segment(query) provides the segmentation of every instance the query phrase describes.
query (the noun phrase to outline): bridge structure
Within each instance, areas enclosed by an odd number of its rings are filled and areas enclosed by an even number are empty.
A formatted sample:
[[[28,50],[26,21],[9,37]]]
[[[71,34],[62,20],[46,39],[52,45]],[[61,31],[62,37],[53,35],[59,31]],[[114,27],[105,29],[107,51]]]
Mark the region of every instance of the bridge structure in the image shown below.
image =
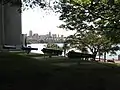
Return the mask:
[[[12,8],[9,4],[1,5],[0,3],[0,52],[3,48],[1,47],[4,45],[11,45],[20,46],[22,42],[22,26],[21,22],[22,24],[21,19],[22,21],[21,17],[21,13],[20,13],[17,11],[19,7],[20,6],[12,6]]]

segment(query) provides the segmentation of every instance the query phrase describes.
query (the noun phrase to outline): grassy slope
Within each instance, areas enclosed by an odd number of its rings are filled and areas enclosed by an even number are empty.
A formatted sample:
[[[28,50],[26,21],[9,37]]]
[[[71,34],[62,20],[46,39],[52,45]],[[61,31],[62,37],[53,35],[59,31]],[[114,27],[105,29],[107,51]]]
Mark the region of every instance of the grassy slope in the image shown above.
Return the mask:
[[[27,57],[14,54],[0,53],[0,90],[120,90],[119,84],[120,80],[120,70],[117,66],[109,64],[100,64],[96,63],[86,64],[81,62],[81,64],[80,65],[62,66],[57,66],[57,64],[62,63],[74,63],[77,61],[71,60],[54,60],[54,58],[50,60],[40,60],[32,59]]]

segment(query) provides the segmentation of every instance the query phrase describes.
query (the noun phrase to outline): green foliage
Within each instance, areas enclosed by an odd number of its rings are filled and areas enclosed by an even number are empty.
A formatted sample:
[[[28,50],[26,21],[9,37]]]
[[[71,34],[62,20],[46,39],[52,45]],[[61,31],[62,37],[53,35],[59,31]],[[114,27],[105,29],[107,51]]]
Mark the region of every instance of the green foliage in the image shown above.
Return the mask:
[[[40,10],[42,8],[44,10],[48,10],[49,9],[53,10],[53,6],[52,8],[50,4],[51,2],[51,0],[0,0],[0,4],[5,5],[7,4],[13,7],[20,7],[18,8],[18,12],[20,12],[20,13],[25,10],[32,9],[34,9],[36,7],[40,7]],[[56,5],[57,1],[56,3],[55,1],[53,5]],[[53,2],[52,1],[52,3],[53,3]]]
[[[117,4],[115,3],[119,4],[120,2],[120,0],[56,0],[54,1],[50,0],[0,0],[0,3],[5,4],[9,3],[11,6],[20,6],[24,8],[25,9],[37,7],[39,6],[40,8],[44,8],[48,6],[50,6],[49,8],[51,8],[50,3],[51,3],[51,1],[53,2],[52,3],[54,6],[53,5],[54,9],[59,8],[60,8],[60,4],[69,3],[79,5],[89,5],[93,3],[97,3],[102,2],[100,3],[110,4],[114,3]]]
[[[0,0],[0,4],[1,2],[4,6],[4,4],[8,4],[8,3],[12,6],[21,6],[22,8],[22,4],[23,4],[28,7],[32,8],[33,6],[37,6],[38,5],[42,7],[45,6],[45,2],[47,1],[43,0]]]
[[[86,32],[88,33],[77,33],[72,36],[69,36],[67,39],[71,45],[71,47],[76,48],[80,50],[82,51],[80,52],[88,53],[88,51],[92,52],[94,55],[96,52],[96,55],[98,51],[105,52],[109,52],[111,50],[112,44],[110,41],[111,40],[108,40],[105,36],[101,36],[94,32],[95,33],[91,32]],[[114,52],[114,49],[113,50]]]
[[[120,13],[120,5],[118,1],[117,0],[113,1],[115,0],[70,0],[68,5],[66,2],[62,7],[62,12],[60,18],[61,21],[62,19],[65,23],[60,26],[60,28],[64,28],[70,30],[76,30],[76,33],[73,35],[69,36],[67,40],[69,41],[72,47],[75,47],[81,50],[82,50],[85,48],[89,48],[90,50],[93,54],[97,54],[99,50],[100,53],[107,52],[112,52],[116,51],[114,47],[113,49],[113,45],[116,47],[120,42],[120,21],[120,14],[117,13]],[[117,50],[119,50],[118,48]]]
[[[13,6],[22,6],[21,0],[0,0],[0,3],[4,4],[3,5],[8,3],[12,5]],[[27,0],[22,0],[25,1]]]
[[[96,30],[100,33],[104,34],[107,38],[110,38],[115,44],[115,42],[118,43],[120,42],[120,35],[117,33],[120,33],[120,25],[119,27],[120,21],[120,14],[119,16],[120,10],[119,3],[117,3],[113,5],[108,4],[106,3],[102,3],[102,1],[98,3],[93,3],[85,5],[81,5],[80,3],[80,5],[66,4],[62,7],[62,15],[60,16],[60,20],[63,20],[66,24],[60,26],[63,28],[65,28],[71,30],[77,30],[81,31],[86,30]]]
[[[47,48],[49,48],[57,50],[61,50],[63,49],[56,44],[54,43],[48,43],[48,44],[44,46]]]
[[[120,0],[62,0],[65,2],[63,3],[68,2],[74,4],[76,4],[79,5],[77,4],[81,5],[85,5],[93,3],[99,3],[112,4],[120,3]]]

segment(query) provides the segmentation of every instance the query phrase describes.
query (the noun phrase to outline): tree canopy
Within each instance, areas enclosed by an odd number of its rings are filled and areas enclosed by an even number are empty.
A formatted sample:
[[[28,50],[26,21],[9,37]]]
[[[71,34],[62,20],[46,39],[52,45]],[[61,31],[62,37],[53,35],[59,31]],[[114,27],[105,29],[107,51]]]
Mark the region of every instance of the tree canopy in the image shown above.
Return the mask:
[[[56,1],[58,0],[0,0],[0,4],[4,5],[7,4],[8,4],[12,6],[19,6],[23,8],[21,9],[25,9],[32,8],[32,9],[36,7],[45,8],[47,7],[51,8],[50,4],[52,3],[54,5],[58,4],[58,1],[60,0]],[[56,8],[55,6],[54,8]]]
[[[64,4],[61,5],[62,7],[61,13],[60,20],[62,20],[66,23],[60,26],[60,28],[64,28],[70,30],[76,30],[76,34],[71,37],[69,37],[70,43],[74,46],[80,49],[88,47],[86,48],[88,48],[92,51],[91,52],[96,54],[99,50],[106,52],[114,51],[113,50],[113,45],[116,47],[120,42],[120,21],[120,2],[117,0],[66,0],[63,1]],[[119,49],[120,48],[116,49],[119,50]]]
[[[46,43],[48,44],[44,46],[47,48],[49,48],[57,50],[62,50],[62,48],[56,44],[54,43]]]
[[[18,8],[18,10],[20,13],[25,10],[32,9],[36,7],[39,7],[45,10],[49,8],[50,9],[54,9],[50,7],[50,0],[0,0],[0,4],[4,5],[8,4],[13,7],[17,6]],[[55,2],[54,3],[55,5]]]
[[[66,24],[62,25],[61,26],[61,27],[72,30],[76,30],[80,31],[81,29],[81,31],[86,30],[94,30],[99,31],[97,32],[105,35],[106,35],[109,39],[110,37],[113,42],[119,43],[120,37],[119,38],[120,29],[119,31],[120,27],[119,25],[120,23],[120,14],[119,16],[120,10],[120,3],[108,4],[109,3],[103,3],[103,1],[104,1],[108,2],[106,1],[108,0],[94,0],[96,3],[91,1],[94,1],[92,0],[77,0],[79,1],[75,0],[70,0],[72,1],[68,3],[70,4],[64,4],[66,5],[62,6],[62,14],[60,18],[60,20],[62,20],[66,22]],[[108,1],[111,2],[109,1],[113,2],[114,0],[109,0]],[[82,4],[80,3],[83,1],[85,4]],[[86,2],[90,2],[88,3],[86,3],[85,2],[86,1]],[[119,0],[115,0],[116,1],[116,2]],[[96,2],[98,1],[100,2]]]

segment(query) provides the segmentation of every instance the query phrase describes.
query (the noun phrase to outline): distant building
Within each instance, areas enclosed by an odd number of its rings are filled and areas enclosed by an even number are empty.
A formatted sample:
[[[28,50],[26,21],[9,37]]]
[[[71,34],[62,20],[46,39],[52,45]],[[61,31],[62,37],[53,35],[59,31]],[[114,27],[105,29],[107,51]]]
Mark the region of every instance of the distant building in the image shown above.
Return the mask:
[[[48,37],[45,35],[40,35],[39,38],[40,40],[44,40]]]
[[[22,42],[21,40],[22,45],[25,45],[25,40],[27,36],[27,34],[22,34],[22,40],[21,38]]]
[[[56,37],[57,37],[57,34],[53,35]]]
[[[33,33],[31,29],[29,32],[29,36],[32,37]]]
[[[51,32],[48,33],[50,34],[48,34],[50,38],[52,37]]]
[[[61,39],[62,38],[65,36],[61,35]]]
[[[37,39],[35,40],[39,39],[39,36],[36,32],[34,35],[33,33],[33,37],[32,35],[33,39]]]
[[[27,39],[29,41],[33,43],[37,43],[41,42],[45,43],[43,42],[55,43],[60,42],[64,42],[64,40],[65,40],[63,35],[60,36],[59,34],[57,37],[57,34],[51,34],[51,32],[47,33],[49,34],[43,35],[38,35],[38,33],[33,34],[32,37],[28,36]]]
[[[52,34],[52,37],[55,38],[57,37],[56,34]]]

